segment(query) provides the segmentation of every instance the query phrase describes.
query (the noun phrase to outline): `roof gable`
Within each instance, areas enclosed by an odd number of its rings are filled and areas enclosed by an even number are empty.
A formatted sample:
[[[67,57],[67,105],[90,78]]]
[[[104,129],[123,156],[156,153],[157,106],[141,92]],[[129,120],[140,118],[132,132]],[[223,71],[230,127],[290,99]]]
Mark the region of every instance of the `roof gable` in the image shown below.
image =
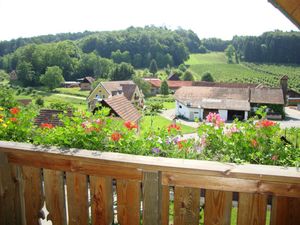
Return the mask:
[[[113,96],[107,99],[102,100],[103,105],[105,105],[111,108],[117,115],[118,116],[122,118],[123,120],[136,122],[141,118],[141,114],[138,111],[125,96],[121,95],[115,95],[117,96]]]

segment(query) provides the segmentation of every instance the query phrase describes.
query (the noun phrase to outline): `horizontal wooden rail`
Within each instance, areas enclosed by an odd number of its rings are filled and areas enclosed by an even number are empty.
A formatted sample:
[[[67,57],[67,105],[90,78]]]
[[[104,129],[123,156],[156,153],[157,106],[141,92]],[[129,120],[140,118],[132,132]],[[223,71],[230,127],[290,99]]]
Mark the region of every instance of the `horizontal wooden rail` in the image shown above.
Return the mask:
[[[273,196],[272,220],[272,225],[285,224],[279,218],[293,214],[294,222],[300,220],[300,206],[296,206],[300,201],[300,171],[296,168],[245,164],[241,165],[208,161],[176,159],[133,155],[74,149],[63,149],[55,147],[36,146],[29,144],[0,141],[0,224],[19,224],[25,220],[30,224],[35,224],[44,201],[50,213],[48,218],[57,224],[86,224],[89,217],[89,209],[88,198],[91,204],[92,224],[111,224],[116,219],[122,224],[138,224],[141,217],[144,224],[169,224],[169,215],[170,187],[174,188],[174,224],[199,224],[200,196],[200,189],[206,189],[204,217],[205,224],[229,224],[232,204],[232,192],[239,192],[239,201],[238,224],[251,224],[258,219],[260,224],[265,224],[267,196]],[[114,212],[113,203],[117,198],[117,219],[113,216]],[[12,223],[8,220],[7,213],[12,211],[11,215],[16,218]],[[293,209],[286,211],[284,206],[293,205]],[[9,199],[8,195],[14,196]]]

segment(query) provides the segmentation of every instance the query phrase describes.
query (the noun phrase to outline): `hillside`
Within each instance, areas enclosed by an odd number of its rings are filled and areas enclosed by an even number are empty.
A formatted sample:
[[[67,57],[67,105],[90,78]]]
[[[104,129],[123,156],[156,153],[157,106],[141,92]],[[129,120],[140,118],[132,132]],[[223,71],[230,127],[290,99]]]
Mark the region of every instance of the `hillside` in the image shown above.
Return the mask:
[[[195,75],[197,80],[201,80],[202,73],[209,71],[212,75],[215,80],[221,82],[237,82],[258,83],[262,83],[268,86],[275,87],[279,87],[279,80],[282,75],[289,75],[289,87],[298,91],[300,91],[300,66],[285,65],[275,64],[257,64],[251,63],[229,64],[226,62],[226,58],[223,52],[213,52],[212,53],[202,54],[191,54],[189,59],[185,63]]]

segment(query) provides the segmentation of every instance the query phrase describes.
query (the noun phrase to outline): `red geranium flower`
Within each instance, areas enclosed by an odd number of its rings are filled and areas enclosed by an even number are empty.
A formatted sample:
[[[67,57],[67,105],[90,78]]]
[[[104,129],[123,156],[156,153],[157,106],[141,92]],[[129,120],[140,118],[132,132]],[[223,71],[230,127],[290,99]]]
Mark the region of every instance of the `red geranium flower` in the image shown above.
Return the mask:
[[[133,123],[135,122],[130,121],[126,121],[124,124],[125,127],[130,130],[135,129],[139,128],[138,127],[137,124]]]
[[[121,139],[122,135],[118,132],[115,132],[111,134],[111,139],[114,141],[119,141]]]
[[[168,126],[168,132],[172,132],[170,131],[173,130],[173,129],[178,131],[182,129],[181,128],[179,125],[175,124],[172,124]]]
[[[256,126],[261,127],[268,127],[276,125],[276,122],[275,122],[268,120],[263,120],[258,122],[257,121]]]
[[[11,120],[9,121],[13,122],[17,122],[17,118],[14,117],[9,119]]]
[[[52,129],[54,126],[51,124],[47,123],[43,123],[39,126],[42,128]]]
[[[10,109],[10,113],[14,115],[18,114],[20,111],[21,110],[17,107],[14,107]]]

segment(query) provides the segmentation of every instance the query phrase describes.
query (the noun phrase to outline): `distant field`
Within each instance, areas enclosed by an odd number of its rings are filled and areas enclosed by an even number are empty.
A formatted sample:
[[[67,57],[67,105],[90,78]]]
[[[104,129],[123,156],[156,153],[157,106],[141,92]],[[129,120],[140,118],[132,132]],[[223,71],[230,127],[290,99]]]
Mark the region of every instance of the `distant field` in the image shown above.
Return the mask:
[[[184,63],[189,65],[190,70],[194,72],[197,80],[201,80],[202,73],[209,71],[212,75],[216,81],[223,82],[237,82],[258,83],[262,83],[268,86],[279,87],[279,79],[284,75],[289,75],[289,87],[294,89],[300,91],[300,66],[265,64],[242,63],[240,64],[227,64],[225,55],[221,52],[217,53],[213,53],[203,54],[191,54],[189,60]]]

